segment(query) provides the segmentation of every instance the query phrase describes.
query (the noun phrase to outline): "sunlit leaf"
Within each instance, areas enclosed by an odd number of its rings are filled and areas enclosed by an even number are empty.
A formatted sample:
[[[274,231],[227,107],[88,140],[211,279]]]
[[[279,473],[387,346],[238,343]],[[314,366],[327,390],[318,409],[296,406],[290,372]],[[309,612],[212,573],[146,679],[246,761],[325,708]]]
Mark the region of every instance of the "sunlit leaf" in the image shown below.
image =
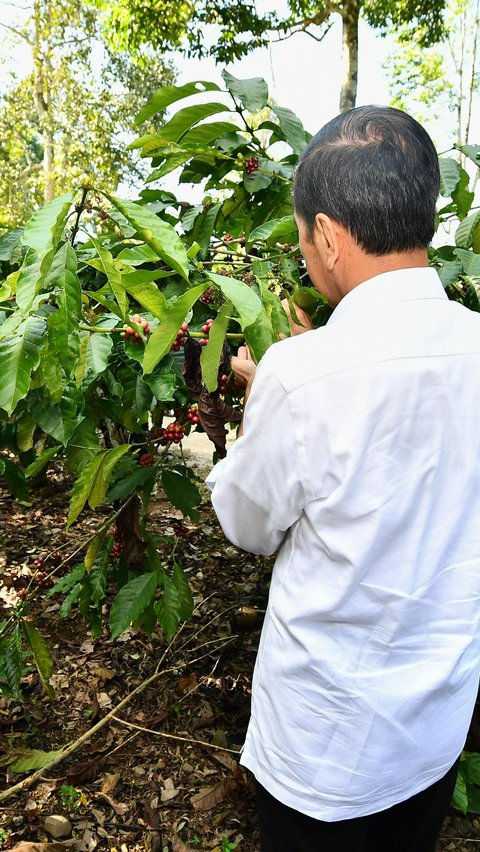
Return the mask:
[[[29,316],[18,328],[15,336],[0,341],[0,406],[10,415],[16,407],[17,403],[27,395],[30,385],[32,371],[37,368],[40,362],[40,347],[45,328],[45,320],[37,316]]]

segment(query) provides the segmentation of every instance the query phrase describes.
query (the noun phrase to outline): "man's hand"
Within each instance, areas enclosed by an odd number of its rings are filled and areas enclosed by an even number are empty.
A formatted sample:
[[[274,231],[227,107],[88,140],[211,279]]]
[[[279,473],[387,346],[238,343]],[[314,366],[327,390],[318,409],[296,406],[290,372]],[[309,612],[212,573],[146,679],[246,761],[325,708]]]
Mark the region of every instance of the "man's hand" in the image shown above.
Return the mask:
[[[245,387],[244,406],[246,403],[250,392],[256,369],[256,365],[252,359],[250,352],[247,346],[242,346],[238,348],[237,356],[232,356],[230,364],[231,368],[234,373],[235,379],[237,383],[240,387]],[[237,433],[237,437],[243,436],[243,418]]]
[[[281,303],[287,315],[289,321],[292,337],[313,329],[314,327],[308,314],[296,305],[294,307],[296,318],[299,320],[301,324],[296,323],[292,318],[288,301],[287,299],[283,299]]]

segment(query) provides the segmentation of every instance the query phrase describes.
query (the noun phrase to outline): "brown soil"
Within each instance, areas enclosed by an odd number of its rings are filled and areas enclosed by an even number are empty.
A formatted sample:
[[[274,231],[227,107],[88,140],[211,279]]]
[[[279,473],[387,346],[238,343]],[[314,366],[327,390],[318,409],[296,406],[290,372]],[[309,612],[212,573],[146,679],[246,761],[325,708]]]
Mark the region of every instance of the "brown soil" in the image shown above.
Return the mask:
[[[206,849],[221,852],[260,852],[251,781],[237,763],[248,719],[251,676],[266,602],[271,561],[238,551],[226,542],[207,503],[199,524],[184,523],[187,530],[177,557],[190,578],[196,605],[194,616],[177,637],[159,668],[163,675],[125,707],[89,741],[31,786],[0,805],[0,849],[10,849],[29,841],[38,844],[28,852],[54,851],[51,838],[44,829],[46,816],[65,816],[71,822],[74,845],[58,845],[58,849],[176,852]],[[22,680],[23,701],[0,698],[0,752],[21,748],[54,750],[79,738],[156,670],[167,645],[159,629],[150,637],[130,630],[113,642],[106,627],[96,642],[76,610],[65,620],[59,614],[61,598],[48,596],[48,590],[38,589],[32,601],[31,617],[46,639],[55,661],[55,701],[48,701],[33,667]],[[68,537],[64,531],[68,498],[62,474],[56,473],[28,507],[16,504],[5,492],[0,492],[0,576],[0,604],[10,605],[31,579],[33,560],[55,550],[70,556],[94,527],[96,516],[86,514]],[[480,823],[451,813],[445,824],[438,850],[464,852],[480,848]],[[151,527],[156,532],[169,534],[181,516],[159,497],[152,502]],[[27,777],[0,769],[1,789],[5,789]],[[69,571],[72,563],[59,566],[59,576]]]

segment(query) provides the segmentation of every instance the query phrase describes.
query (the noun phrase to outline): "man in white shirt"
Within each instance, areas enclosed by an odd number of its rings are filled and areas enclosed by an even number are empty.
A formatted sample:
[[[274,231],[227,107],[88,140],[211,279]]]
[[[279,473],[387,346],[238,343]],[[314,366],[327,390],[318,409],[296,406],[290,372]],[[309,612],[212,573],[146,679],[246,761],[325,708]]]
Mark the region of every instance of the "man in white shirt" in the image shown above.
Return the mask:
[[[419,124],[406,114],[390,108],[362,107],[336,117],[315,136],[301,158],[295,177],[294,202],[302,250],[311,280],[335,309],[327,325],[272,345],[256,369],[252,361],[233,358],[233,368],[248,386],[243,434],[209,476],[213,504],[227,538],[245,550],[268,555],[278,550],[254,676],[251,719],[242,758],[257,780],[262,849],[266,852],[432,852],[455,784],[456,764],[465,740],[477,692],[480,650],[480,316],[447,299],[436,272],[428,266],[427,247],[433,235],[439,171],[434,145]]]

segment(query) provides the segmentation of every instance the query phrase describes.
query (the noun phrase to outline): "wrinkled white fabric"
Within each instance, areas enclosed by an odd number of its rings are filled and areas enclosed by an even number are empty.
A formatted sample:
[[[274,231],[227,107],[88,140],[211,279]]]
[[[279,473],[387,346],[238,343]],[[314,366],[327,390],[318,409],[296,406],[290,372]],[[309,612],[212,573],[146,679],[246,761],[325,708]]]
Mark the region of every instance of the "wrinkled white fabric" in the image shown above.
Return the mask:
[[[245,432],[207,478],[216,512],[227,537],[242,549],[268,555],[278,550],[254,676],[252,714],[242,758],[261,784],[282,803],[313,817],[333,822],[383,810],[417,793],[442,778],[462,750],[477,692],[480,652],[480,316],[447,299],[435,270],[420,268],[384,274],[364,282],[343,298],[326,326],[272,346],[261,361],[245,411]]]

